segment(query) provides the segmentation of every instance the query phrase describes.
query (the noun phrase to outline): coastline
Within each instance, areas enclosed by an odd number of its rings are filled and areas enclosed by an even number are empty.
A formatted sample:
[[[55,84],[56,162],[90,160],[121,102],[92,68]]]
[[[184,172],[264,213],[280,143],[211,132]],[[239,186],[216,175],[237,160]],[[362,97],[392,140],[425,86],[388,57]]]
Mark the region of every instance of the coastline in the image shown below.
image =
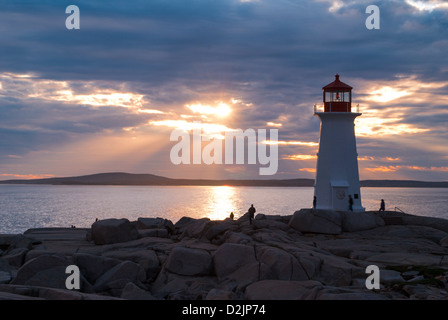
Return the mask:
[[[57,177],[38,179],[28,179],[0,180],[0,185],[22,184],[27,185],[39,184],[50,185],[83,185],[92,186],[99,185],[122,186],[247,186],[270,187],[314,187],[315,179],[305,178],[275,179],[188,179],[171,178],[150,174],[140,174],[121,172],[108,172],[106,173],[97,173],[88,175],[68,177]],[[361,187],[389,187],[398,188],[402,187],[415,188],[448,188],[448,181],[429,181],[407,180],[360,180]]]
[[[364,214],[303,209],[289,216],[274,216],[259,214],[250,223],[247,215],[235,220],[213,221],[207,218],[199,219],[185,217],[174,223],[164,218],[139,218],[136,222],[125,219],[106,219],[94,223],[91,228],[32,228],[22,234],[0,235],[0,300],[60,299],[77,300],[117,299],[146,300],[366,300],[448,299],[448,220],[393,212],[384,213],[368,212]],[[79,267],[81,289],[69,291],[66,286],[68,264]],[[366,269],[371,264],[379,267],[380,289],[366,289]]]

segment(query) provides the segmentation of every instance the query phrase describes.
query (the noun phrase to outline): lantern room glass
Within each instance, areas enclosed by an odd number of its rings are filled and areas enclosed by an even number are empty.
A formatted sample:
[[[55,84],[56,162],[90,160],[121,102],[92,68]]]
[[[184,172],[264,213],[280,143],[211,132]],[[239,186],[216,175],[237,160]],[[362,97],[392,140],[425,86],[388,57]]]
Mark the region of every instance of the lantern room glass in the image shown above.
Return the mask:
[[[326,92],[325,93],[325,101],[323,102],[351,102],[351,92],[343,91],[328,91]]]

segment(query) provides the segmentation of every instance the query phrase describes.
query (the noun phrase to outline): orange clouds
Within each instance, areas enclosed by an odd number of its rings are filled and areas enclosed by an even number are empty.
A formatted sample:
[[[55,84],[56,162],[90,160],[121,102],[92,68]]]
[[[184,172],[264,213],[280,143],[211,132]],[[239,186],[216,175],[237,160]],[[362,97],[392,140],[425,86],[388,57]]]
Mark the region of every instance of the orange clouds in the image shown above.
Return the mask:
[[[283,158],[283,159],[288,160],[308,160],[317,159],[317,155],[308,155],[298,154],[296,155],[285,155]]]
[[[365,156],[361,157],[358,157],[358,161],[372,161],[376,160],[383,161],[400,161],[402,160],[398,157],[383,157],[377,158],[370,156]]]
[[[405,165],[402,165],[398,166],[381,166],[370,168],[363,169],[372,172],[395,172],[399,170],[405,170],[426,171],[431,171],[448,172],[448,167],[425,167],[419,166]]]
[[[54,177],[54,175],[48,174],[25,174],[27,175],[19,174],[13,174],[3,173],[5,174],[0,174],[0,177],[5,177],[15,179],[27,179],[25,180],[32,179],[38,179],[49,178]]]
[[[266,140],[265,143],[268,144],[288,145],[297,145],[313,147],[318,146],[319,144],[315,142],[311,142],[295,141],[274,141]]]

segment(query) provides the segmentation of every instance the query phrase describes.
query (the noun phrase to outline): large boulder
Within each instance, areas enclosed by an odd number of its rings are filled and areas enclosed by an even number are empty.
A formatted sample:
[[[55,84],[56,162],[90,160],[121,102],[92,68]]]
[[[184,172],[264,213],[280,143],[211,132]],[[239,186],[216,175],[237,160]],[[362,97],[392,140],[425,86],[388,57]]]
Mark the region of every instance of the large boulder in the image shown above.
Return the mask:
[[[215,272],[218,278],[219,279],[223,279],[227,276],[233,273],[242,267],[257,264],[258,266],[258,262],[255,257],[255,251],[253,246],[249,246],[245,245],[229,243],[223,243],[215,253],[213,259]]]
[[[346,232],[353,232],[371,229],[381,226],[385,226],[384,220],[379,216],[374,213],[370,212],[362,212],[342,211],[340,213],[342,217],[342,230]]]
[[[243,290],[248,285],[256,281],[269,278],[271,271],[267,265],[258,261],[255,254],[255,248],[251,246],[229,243],[225,243],[215,252],[213,260],[215,272],[219,281],[229,281],[235,284],[236,290]]]
[[[81,273],[91,284],[95,283],[98,278],[105,273],[110,269],[122,262],[120,260],[94,255],[83,253],[78,253],[73,255],[75,265],[79,267]]]
[[[225,219],[227,220],[216,222],[206,231],[204,235],[206,239],[210,241],[215,238],[223,234],[227,231],[232,230],[236,230],[238,226],[238,224],[234,221],[230,219]]]
[[[306,209],[302,209],[295,212],[291,218],[289,226],[301,232],[306,233],[334,234],[342,234],[342,220],[340,212],[329,210],[320,210]]]
[[[263,263],[269,268],[269,272],[268,276],[270,279],[281,280],[308,280],[308,277],[306,273],[303,269],[296,257],[285,251],[281,249],[273,247],[262,247],[257,250],[257,256],[259,261]]]
[[[321,259],[319,274],[314,278],[321,281],[327,285],[342,286],[347,286],[352,285],[353,280],[356,278],[366,279],[365,268],[360,267],[350,263],[349,264],[350,260],[339,257],[326,254],[315,253],[315,256]]]
[[[168,271],[174,273],[181,275],[190,276],[196,276],[207,275],[211,273],[212,267],[212,257],[210,253],[204,250],[188,248],[179,246],[174,248],[171,252],[166,262],[165,266]]]
[[[179,232],[181,238],[185,237],[192,238],[201,238],[214,223],[208,218],[194,219],[191,218],[187,219],[182,218],[175,226]]]
[[[308,233],[333,234],[336,235],[344,232],[353,232],[371,229],[385,225],[384,220],[379,216],[374,213],[370,212],[335,211],[331,210],[325,210],[301,209],[300,211],[296,211],[288,224],[293,228],[301,232]]]
[[[11,279],[11,274],[9,272],[1,271],[0,272],[0,284],[2,284],[9,283],[9,282]]]
[[[440,245],[443,247],[448,248],[448,236],[446,236],[440,240]]]
[[[28,261],[17,271],[17,275],[11,282],[11,284],[38,286],[57,288],[66,289],[65,283],[68,276],[65,272],[67,267],[72,264],[66,259],[62,257],[54,255],[42,255]]]
[[[167,229],[163,228],[155,228],[151,229],[138,229],[139,237],[143,238],[144,237],[152,237],[163,238],[167,238],[169,237],[169,233]]]
[[[20,234],[3,234],[5,235],[0,235],[0,248],[4,251],[8,252],[8,250],[12,250],[18,248],[22,248],[31,249],[34,240],[24,235]]]
[[[104,253],[103,256],[119,260],[124,261],[128,260],[138,264],[144,268],[146,272],[147,276],[147,280],[152,280],[156,276],[160,269],[160,265],[159,260],[156,253],[152,250],[144,249],[136,248],[138,249],[113,250]]]
[[[174,231],[174,225],[170,220],[158,217],[156,218],[145,218],[141,217],[137,219],[137,228],[140,229],[165,229],[170,233]]]
[[[2,257],[2,258],[7,260],[11,266],[13,266],[19,268],[24,263],[26,254],[30,251],[26,248],[20,247],[18,247],[11,250],[8,250],[8,253]]]
[[[138,232],[135,225],[131,223],[128,219],[122,218],[124,219],[111,219],[99,220],[92,224],[91,233],[91,237],[94,243],[98,245],[110,244],[114,243],[125,242],[137,239],[138,237]]]
[[[130,282],[134,283],[138,286],[142,286],[142,284],[146,279],[146,275],[145,271],[142,267],[137,264],[130,261],[124,261],[109,270],[105,273],[95,282],[94,289],[95,292],[100,292],[107,291],[114,296],[120,296],[125,286]]]

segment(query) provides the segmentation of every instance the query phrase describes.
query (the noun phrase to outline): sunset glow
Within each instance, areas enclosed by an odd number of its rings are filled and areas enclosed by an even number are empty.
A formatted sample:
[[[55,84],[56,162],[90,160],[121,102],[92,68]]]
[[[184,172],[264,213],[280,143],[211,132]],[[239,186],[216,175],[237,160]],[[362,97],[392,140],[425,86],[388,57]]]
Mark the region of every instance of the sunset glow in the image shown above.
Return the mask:
[[[266,124],[267,126],[278,127],[282,127],[282,124],[281,123],[267,122]]]
[[[264,141],[264,143],[269,145],[273,144],[284,145],[296,145],[301,146],[314,147],[319,145],[318,143],[314,142],[293,141],[275,141],[268,140]]]
[[[235,187],[227,186],[220,186],[216,187],[211,187],[211,197],[209,197],[209,210],[206,216],[213,220],[223,220],[229,216],[230,212],[234,212],[235,216],[237,214],[234,202],[235,198]]]
[[[391,87],[386,86],[372,92],[371,93],[372,97],[370,98],[372,101],[379,102],[388,102],[405,96],[411,94],[405,90],[401,91],[400,91]]]
[[[365,117],[361,117],[355,120],[356,126],[356,135],[362,137],[384,136],[391,135],[411,134],[415,134],[420,133],[427,132],[431,129],[418,128],[412,125],[404,123],[399,123],[403,118],[389,118],[391,119],[375,117],[369,117],[367,114]]]
[[[436,9],[448,9],[448,3],[441,1],[438,0],[426,1],[406,0],[405,0],[408,4],[417,9],[420,11],[427,11],[431,12]]]
[[[0,177],[3,177],[9,179],[22,179],[26,180],[31,179],[39,179],[50,178],[54,177],[54,175],[46,174],[22,174],[0,173]]]
[[[304,0],[303,5],[292,1],[225,0],[189,2],[173,0],[168,3],[147,1],[131,6],[112,0],[108,3],[95,2],[81,8],[82,30],[66,30],[63,23],[64,13],[57,20],[48,4],[24,6],[20,1],[3,3],[0,15],[5,27],[0,43],[4,49],[0,76],[0,178],[69,176],[108,171],[149,173],[176,178],[208,179],[212,178],[259,179],[258,167],[248,165],[175,165],[170,162],[170,133],[177,129],[190,133],[200,130],[204,148],[211,139],[224,139],[227,132],[252,129],[278,130],[278,141],[270,141],[269,134],[256,151],[278,146],[278,170],[273,178],[314,178],[319,144],[320,120],[314,116],[314,105],[323,105],[322,88],[338,73],[343,81],[353,87],[352,111],[362,113],[354,120],[360,179],[389,179],[448,180],[446,142],[448,138],[448,39],[444,23],[448,9],[446,0],[399,0],[381,5],[381,29],[369,30],[365,24],[367,3],[357,0]],[[299,33],[296,21],[302,21]]]
[[[296,155],[287,155],[283,157],[283,159],[290,160],[308,160],[317,159],[317,155],[308,155],[298,154]]]
[[[225,117],[229,115],[231,111],[230,107],[224,103],[220,102],[217,106],[214,107],[209,105],[195,104],[190,105],[186,105],[186,107],[195,113],[198,113],[206,115],[213,115],[221,117]]]
[[[364,169],[373,172],[397,172],[395,171],[406,169],[406,170],[425,171],[446,172],[448,172],[448,167],[431,167],[411,166],[381,166],[377,167],[371,168],[366,168]]]
[[[200,129],[206,133],[211,134],[222,133],[228,131],[232,131],[234,130],[229,128],[224,125],[198,122],[189,122],[185,120],[164,120],[160,121],[152,121],[148,123],[151,125],[160,126],[164,126],[172,128],[186,131],[190,131],[194,129]]]

